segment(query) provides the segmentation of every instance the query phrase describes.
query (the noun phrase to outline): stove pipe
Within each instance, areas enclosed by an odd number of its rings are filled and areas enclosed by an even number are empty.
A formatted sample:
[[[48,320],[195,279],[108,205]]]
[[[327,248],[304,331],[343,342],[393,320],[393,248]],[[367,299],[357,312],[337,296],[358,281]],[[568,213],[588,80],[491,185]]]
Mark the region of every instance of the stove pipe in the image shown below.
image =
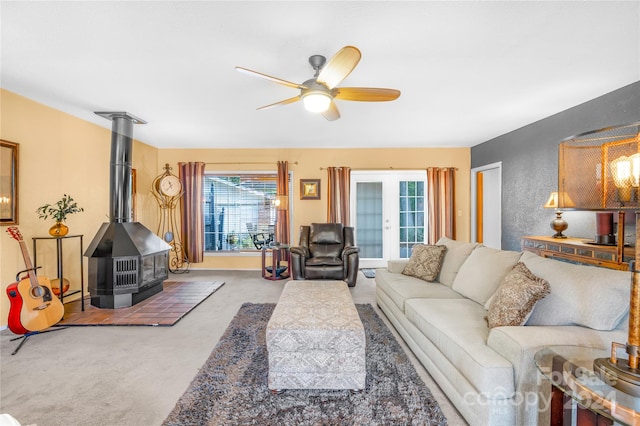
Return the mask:
[[[131,221],[132,201],[130,194],[132,193],[132,182],[131,177],[132,165],[133,124],[146,124],[145,121],[126,112],[96,112],[96,114],[112,121],[111,153],[110,176],[110,204],[109,215],[110,221],[119,223]]]

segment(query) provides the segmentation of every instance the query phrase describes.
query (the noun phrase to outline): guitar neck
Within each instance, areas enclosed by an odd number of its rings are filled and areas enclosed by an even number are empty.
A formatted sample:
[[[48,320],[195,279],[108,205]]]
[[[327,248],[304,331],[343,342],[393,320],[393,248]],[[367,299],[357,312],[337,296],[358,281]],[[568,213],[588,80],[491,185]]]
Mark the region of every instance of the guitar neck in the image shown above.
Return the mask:
[[[35,271],[35,269],[31,261],[26,244],[23,239],[18,241],[30,281],[32,287],[38,287],[39,285]]]

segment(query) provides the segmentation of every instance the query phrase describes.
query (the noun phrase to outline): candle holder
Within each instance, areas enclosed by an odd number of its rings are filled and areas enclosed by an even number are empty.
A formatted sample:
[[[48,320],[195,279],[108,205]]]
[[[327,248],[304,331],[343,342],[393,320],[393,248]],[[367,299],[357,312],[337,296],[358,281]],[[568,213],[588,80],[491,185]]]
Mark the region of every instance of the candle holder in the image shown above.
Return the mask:
[[[616,239],[615,234],[613,228],[614,228],[613,213],[611,212],[597,212],[596,215],[596,229],[595,244],[606,245],[616,245]]]

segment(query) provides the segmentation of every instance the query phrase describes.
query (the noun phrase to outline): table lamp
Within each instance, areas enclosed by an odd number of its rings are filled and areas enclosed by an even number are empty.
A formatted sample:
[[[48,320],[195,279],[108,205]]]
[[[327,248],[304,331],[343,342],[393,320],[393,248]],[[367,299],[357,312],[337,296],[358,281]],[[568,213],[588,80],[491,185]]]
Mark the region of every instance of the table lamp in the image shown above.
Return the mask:
[[[556,218],[550,222],[550,228],[557,232],[551,237],[555,238],[567,238],[562,232],[568,228],[568,224],[562,217],[562,212],[559,208],[559,194],[556,190],[550,194],[549,198],[545,204],[544,204],[543,208],[552,208],[556,209],[555,214],[556,214]],[[560,198],[564,198],[561,203],[564,207],[570,207],[574,206],[573,202],[570,199],[566,193],[560,194]]]
[[[594,371],[606,382],[623,392],[640,397],[640,272],[636,269],[640,263],[640,204],[638,194],[640,178],[640,121],[591,131],[567,138],[559,144],[558,169],[558,191],[569,194],[574,203],[573,210],[636,212],[636,226],[635,261],[630,262],[631,282],[628,340],[626,344],[613,341],[611,349],[611,357],[594,359]],[[618,238],[618,255],[621,256],[624,238]],[[628,358],[618,357],[618,350],[626,352]],[[618,224],[620,233],[624,226],[623,222]],[[565,207],[559,199],[559,208]]]

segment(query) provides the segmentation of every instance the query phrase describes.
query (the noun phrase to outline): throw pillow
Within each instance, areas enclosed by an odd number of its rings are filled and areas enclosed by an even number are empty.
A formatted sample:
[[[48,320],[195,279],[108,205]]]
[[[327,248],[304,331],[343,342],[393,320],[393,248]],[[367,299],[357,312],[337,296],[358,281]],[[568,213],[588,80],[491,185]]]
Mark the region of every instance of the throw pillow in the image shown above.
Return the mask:
[[[446,246],[428,245],[418,244],[413,247],[412,254],[407,264],[403,270],[402,274],[415,277],[427,281],[431,282],[435,281],[440,271],[446,250],[447,250]]]
[[[502,281],[491,302],[488,312],[487,319],[489,328],[504,326],[517,326],[524,325],[531,313],[536,303],[550,293],[550,286],[547,281],[534,275],[522,262],[518,262]]]

